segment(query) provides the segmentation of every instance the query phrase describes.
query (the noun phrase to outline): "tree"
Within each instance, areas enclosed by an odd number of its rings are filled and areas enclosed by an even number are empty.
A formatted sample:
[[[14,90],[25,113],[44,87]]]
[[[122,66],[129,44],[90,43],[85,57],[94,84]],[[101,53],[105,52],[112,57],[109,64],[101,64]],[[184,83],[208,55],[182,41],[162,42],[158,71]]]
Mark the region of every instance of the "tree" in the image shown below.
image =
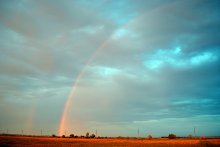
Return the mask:
[[[54,134],[52,134],[52,137],[56,137],[56,135]]]
[[[91,138],[95,138],[95,134],[93,134],[89,137]]]
[[[70,134],[70,136],[68,137],[73,138],[74,136],[74,134]]]
[[[85,137],[88,138],[89,138],[89,132],[87,132]]]
[[[147,137],[147,139],[151,140],[152,139],[152,135],[149,134]]]
[[[176,135],[174,134],[169,134],[168,137],[170,139],[175,139],[176,137]]]
[[[62,138],[65,138],[65,135],[62,135]]]

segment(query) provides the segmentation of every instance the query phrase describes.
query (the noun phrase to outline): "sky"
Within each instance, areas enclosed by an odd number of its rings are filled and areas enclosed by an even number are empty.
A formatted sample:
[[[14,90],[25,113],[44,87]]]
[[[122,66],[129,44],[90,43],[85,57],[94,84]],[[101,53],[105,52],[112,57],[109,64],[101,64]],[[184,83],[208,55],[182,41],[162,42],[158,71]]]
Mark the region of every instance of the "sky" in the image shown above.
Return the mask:
[[[0,0],[0,133],[6,133],[41,134],[45,135],[58,134],[72,134],[83,135],[87,132],[94,133],[96,129],[99,136],[138,136],[137,129],[144,138],[149,134],[153,136],[167,136],[170,132],[180,136],[195,135],[193,129],[196,128],[196,135],[215,136],[220,135],[220,29],[220,0],[214,0],[91,0]]]

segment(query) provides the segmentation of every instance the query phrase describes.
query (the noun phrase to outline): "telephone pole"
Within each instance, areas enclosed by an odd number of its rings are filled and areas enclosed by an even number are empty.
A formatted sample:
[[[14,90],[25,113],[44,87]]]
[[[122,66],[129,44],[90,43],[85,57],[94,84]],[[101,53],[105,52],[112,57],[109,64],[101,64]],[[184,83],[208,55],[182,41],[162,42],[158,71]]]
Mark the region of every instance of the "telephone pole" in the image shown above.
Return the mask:
[[[194,135],[196,138],[196,127],[194,125]]]
[[[139,137],[139,127],[137,131],[138,135],[138,139]]]

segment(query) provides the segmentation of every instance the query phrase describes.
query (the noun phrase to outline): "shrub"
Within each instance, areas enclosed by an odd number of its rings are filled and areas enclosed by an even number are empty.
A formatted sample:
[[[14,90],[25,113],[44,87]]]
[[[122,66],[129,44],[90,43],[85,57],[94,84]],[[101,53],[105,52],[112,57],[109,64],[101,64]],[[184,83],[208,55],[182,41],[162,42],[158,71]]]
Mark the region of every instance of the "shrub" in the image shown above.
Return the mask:
[[[151,140],[152,139],[152,135],[148,135],[147,138],[147,139]]]
[[[168,137],[170,139],[175,139],[176,137],[176,135],[174,134],[169,134]]]
[[[123,137],[122,136],[118,136],[117,139],[123,139]]]
[[[192,139],[193,137],[190,133],[187,138]]]
[[[65,138],[65,135],[62,135],[62,138]]]

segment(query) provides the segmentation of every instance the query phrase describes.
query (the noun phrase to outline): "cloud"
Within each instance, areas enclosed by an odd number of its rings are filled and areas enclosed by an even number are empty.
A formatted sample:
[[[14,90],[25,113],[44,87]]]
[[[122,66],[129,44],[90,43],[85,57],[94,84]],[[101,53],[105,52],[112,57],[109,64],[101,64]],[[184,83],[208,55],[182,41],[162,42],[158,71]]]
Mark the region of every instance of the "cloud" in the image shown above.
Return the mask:
[[[209,1],[203,0],[187,1],[148,1],[142,0],[134,1],[130,0],[110,1],[86,1],[82,0],[72,1],[58,1],[2,1],[0,5],[0,84],[0,115],[3,120],[0,124],[1,128],[11,127],[17,129],[20,125],[25,124],[33,114],[33,122],[32,131],[37,130],[41,127],[50,128],[48,132],[53,133],[58,128],[60,116],[65,102],[72,87],[76,81],[79,73],[84,69],[86,70],[79,81],[72,99],[73,103],[69,109],[67,129],[72,130],[77,129],[78,133],[98,127],[103,130],[103,134],[119,136],[116,134],[123,131],[122,135],[134,135],[139,125],[144,129],[145,124],[152,125],[152,133],[166,135],[173,129],[162,125],[174,121],[181,135],[188,134],[187,129],[182,127],[185,122],[190,122],[186,125],[191,128],[191,124],[200,125],[207,134],[219,134],[212,128],[208,131],[203,127],[215,125],[219,122],[217,118],[220,112],[218,108],[219,102],[219,86],[220,80],[219,39],[220,35],[219,30],[220,23],[219,18],[219,1]],[[72,124],[78,126],[73,129]],[[88,60],[92,58],[88,65]]]
[[[214,53],[208,52],[199,53],[198,55],[188,56],[188,57],[183,53],[181,53],[181,49],[180,47],[176,47],[175,49],[170,50],[166,49],[162,50],[162,49],[157,50],[157,52],[152,54],[153,55],[146,55],[144,56],[145,58],[143,62],[147,69],[148,68],[152,70],[156,70],[166,65],[170,65],[175,67],[178,68],[188,68],[191,66],[197,66],[208,63],[216,61],[219,58]]]
[[[216,56],[215,56],[212,54],[208,52],[206,52],[200,55],[198,55],[194,57],[192,57],[190,61],[191,61],[191,64],[196,65],[203,64],[201,63],[207,62],[211,62],[216,60]]]

